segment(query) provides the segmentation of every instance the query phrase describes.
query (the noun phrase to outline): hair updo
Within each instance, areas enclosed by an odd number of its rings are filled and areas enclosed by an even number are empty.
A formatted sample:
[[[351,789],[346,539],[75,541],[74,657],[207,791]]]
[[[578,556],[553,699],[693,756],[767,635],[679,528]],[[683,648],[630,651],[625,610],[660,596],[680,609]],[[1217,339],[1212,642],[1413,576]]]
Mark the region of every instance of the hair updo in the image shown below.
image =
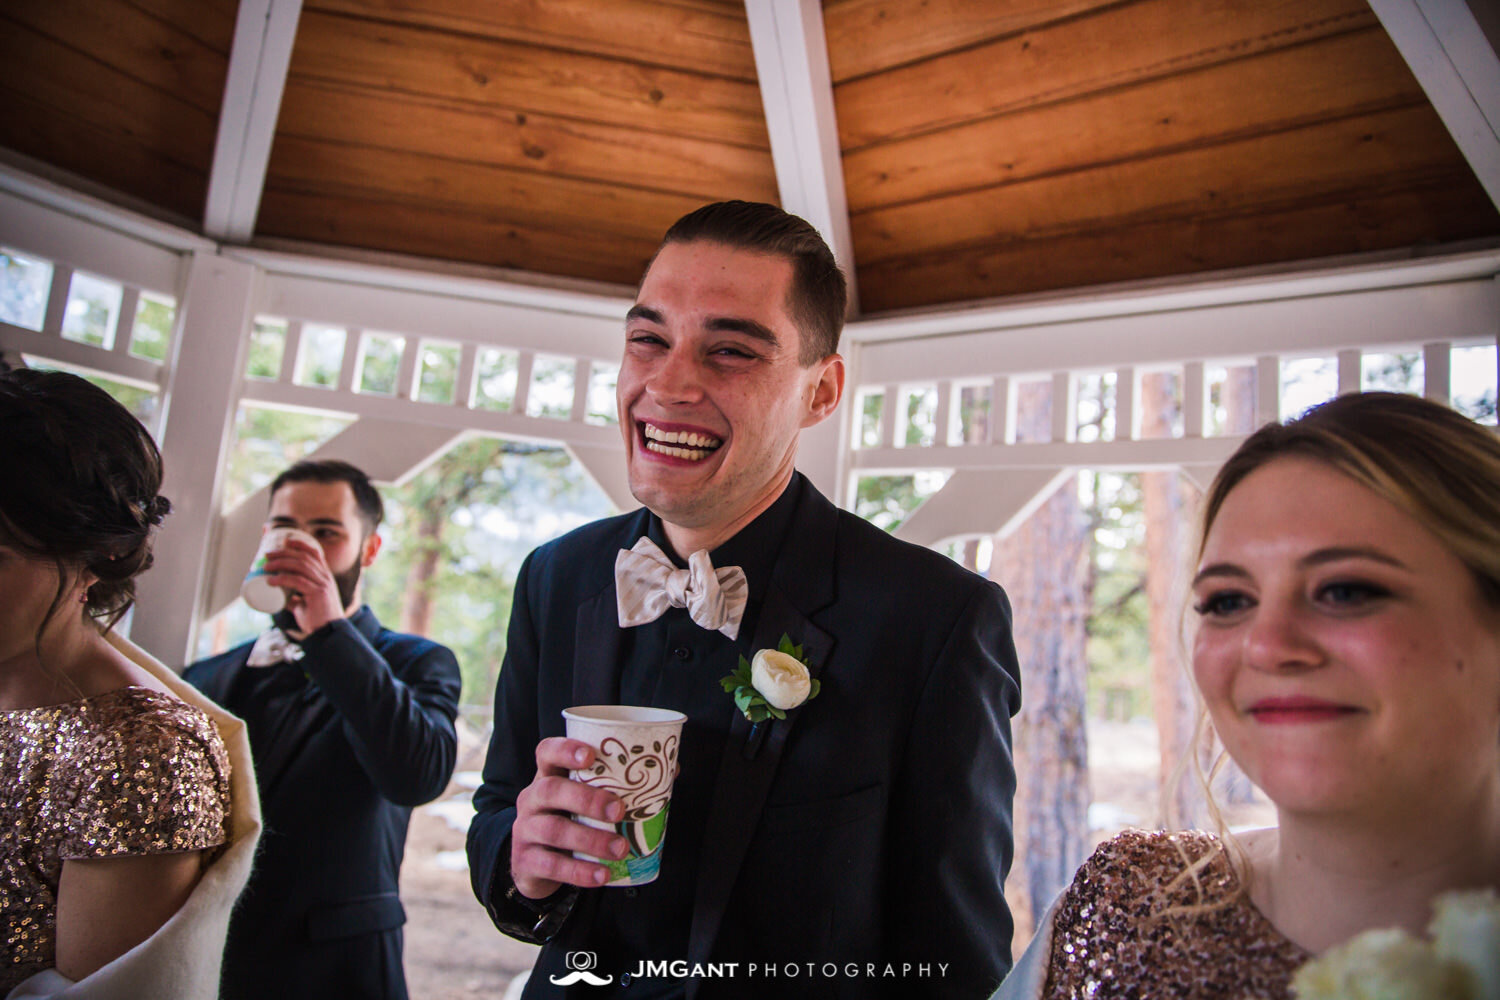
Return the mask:
[[[152,534],[172,507],[159,493],[163,465],[157,446],[142,424],[100,387],[71,374],[22,368],[0,372],[0,541],[26,556],[54,560],[59,570],[58,592],[49,615],[51,619],[75,575],[84,572],[96,578],[86,591],[85,611],[108,628],[118,621],[135,601],[135,578],[152,565]]]

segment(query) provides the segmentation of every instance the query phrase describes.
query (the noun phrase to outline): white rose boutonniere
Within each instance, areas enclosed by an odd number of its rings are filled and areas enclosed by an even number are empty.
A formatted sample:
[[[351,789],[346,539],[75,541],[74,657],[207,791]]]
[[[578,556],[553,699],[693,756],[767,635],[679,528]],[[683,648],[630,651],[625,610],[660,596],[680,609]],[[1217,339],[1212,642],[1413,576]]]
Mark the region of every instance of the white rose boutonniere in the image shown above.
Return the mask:
[[[1472,1000],[1500,996],[1500,904],[1493,890],[1444,893],[1434,901],[1434,918],[1429,927],[1430,941],[1414,937],[1399,929],[1366,931],[1308,961],[1295,975],[1291,984],[1297,1000],[1424,1000],[1438,996],[1450,1000]]]
[[[751,723],[760,723],[768,718],[785,719],[787,711],[796,708],[817,695],[821,686],[819,681],[811,677],[801,646],[793,644],[784,633],[776,650],[763,649],[756,652],[752,661],[748,662],[741,655],[738,670],[720,680],[722,688],[734,695],[736,705]]]

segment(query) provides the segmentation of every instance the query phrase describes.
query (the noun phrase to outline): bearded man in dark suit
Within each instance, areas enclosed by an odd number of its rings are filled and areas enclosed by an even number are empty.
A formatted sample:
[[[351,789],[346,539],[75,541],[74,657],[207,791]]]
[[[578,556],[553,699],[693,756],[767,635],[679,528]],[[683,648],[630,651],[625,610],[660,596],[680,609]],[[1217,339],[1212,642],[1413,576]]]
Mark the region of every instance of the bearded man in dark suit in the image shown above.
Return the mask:
[[[1007,601],[1000,588],[937,554],[899,541],[832,505],[793,466],[799,431],[833,415],[844,388],[844,361],[836,352],[845,309],[845,283],[826,244],[806,222],[769,205],[730,202],[707,206],[676,222],[649,267],[628,317],[617,401],[632,492],[645,509],[585,526],[533,552],[519,573],[496,701],[495,725],[468,845],[475,892],[501,931],[545,945],[523,996],[740,997],[987,996],[1009,968],[1012,925],[1002,886],[1011,861],[1014,779],[1009,723],[1021,697]],[[667,707],[687,714],[659,878],[639,887],[603,887],[606,867],[574,857],[623,858],[626,838],[576,822],[575,814],[613,824],[622,806],[614,794],[567,779],[594,762],[590,746],[564,737],[562,708],[600,703]],[[745,658],[785,636],[801,646],[821,693],[778,719],[751,725],[719,682]],[[616,583],[616,568],[642,552],[642,538],[654,544],[670,577],[660,617],[639,621],[634,582]],[[742,612],[714,588],[730,565],[744,572]]]
[[[379,553],[383,503],[365,473],[346,462],[303,461],[282,472],[272,484],[267,528],[296,528],[312,536],[317,545],[294,537],[267,557],[268,582],[288,592],[287,606],[257,640],[189,666],[183,677],[246,722],[265,826],[251,879],[231,918],[220,991],[224,1000],[406,1000],[402,959],[404,911],[398,895],[398,879],[411,809],[440,795],[452,775],[458,747],[454,723],[461,683],[458,664],[450,649],[422,637],[389,631],[361,601],[361,575]]]

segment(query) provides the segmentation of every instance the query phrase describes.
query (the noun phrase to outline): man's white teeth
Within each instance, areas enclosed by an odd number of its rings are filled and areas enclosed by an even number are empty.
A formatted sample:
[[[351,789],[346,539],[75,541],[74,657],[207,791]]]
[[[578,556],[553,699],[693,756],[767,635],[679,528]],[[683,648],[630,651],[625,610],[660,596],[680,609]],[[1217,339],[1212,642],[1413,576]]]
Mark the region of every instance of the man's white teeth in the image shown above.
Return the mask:
[[[722,444],[721,440],[710,435],[684,431],[670,431],[658,428],[648,423],[643,425],[646,449],[657,453],[693,461],[701,460]]]
[[[643,424],[644,434],[649,441],[666,445],[684,445],[689,448],[711,450],[718,447],[721,443],[719,439],[709,435],[683,431],[669,431],[658,428],[650,424]]]

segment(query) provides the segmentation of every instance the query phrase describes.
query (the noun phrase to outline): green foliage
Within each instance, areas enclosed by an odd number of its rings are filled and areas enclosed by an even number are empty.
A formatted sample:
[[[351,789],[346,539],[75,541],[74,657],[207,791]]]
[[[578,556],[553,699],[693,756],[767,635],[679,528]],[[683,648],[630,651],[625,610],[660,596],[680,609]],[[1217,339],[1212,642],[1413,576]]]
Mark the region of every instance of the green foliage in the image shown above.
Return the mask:
[[[451,403],[454,399],[460,350],[457,344],[423,343],[420,352],[420,372],[418,380],[417,398],[424,402]]]
[[[286,331],[286,321],[259,318],[255,321],[250,338],[246,374],[251,377],[273,379],[278,378],[285,349]]]
[[[431,602],[426,634],[455,650],[463,676],[463,704],[481,706],[490,705],[504,654],[516,572],[524,556],[537,545],[573,527],[609,513],[608,501],[565,450],[559,447],[477,437],[460,442],[404,486],[384,491],[388,517],[383,552],[366,578],[366,599],[382,619],[397,628],[409,599],[419,590]]]
[[[397,381],[401,359],[406,344],[403,337],[374,334],[365,334],[358,385],[359,391],[391,396],[397,395]]]
[[[160,299],[153,296],[141,296],[133,326],[129,349],[131,354],[158,361],[164,361],[176,312],[175,304],[169,300]]]
[[[307,455],[350,423],[350,418],[328,414],[318,414],[241,404],[236,414],[234,441],[227,460],[224,509],[231,509],[246,497],[270,483],[279,472]]]
[[[1148,714],[1150,704],[1150,653],[1148,623],[1149,605],[1146,589],[1145,524],[1139,476],[1085,471],[1082,491],[1085,509],[1092,525],[1090,543],[1093,580],[1090,612],[1087,622],[1088,696],[1091,716],[1125,718]]]

